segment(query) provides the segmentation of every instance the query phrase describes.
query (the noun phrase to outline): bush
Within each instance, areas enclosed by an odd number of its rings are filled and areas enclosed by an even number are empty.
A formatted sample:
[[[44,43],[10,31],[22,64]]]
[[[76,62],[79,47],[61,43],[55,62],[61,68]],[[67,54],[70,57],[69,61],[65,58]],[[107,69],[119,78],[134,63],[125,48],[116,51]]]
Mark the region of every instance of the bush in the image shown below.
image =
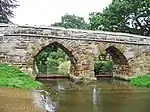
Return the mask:
[[[66,62],[61,63],[58,68],[59,68],[59,73],[64,74],[70,74],[70,66],[71,62],[70,61],[66,61]]]
[[[150,74],[145,74],[147,75],[141,75],[137,77],[131,79],[130,82],[132,85],[143,87],[150,87]]]
[[[58,69],[59,63],[57,60],[52,59],[48,59],[47,64],[47,73],[50,74],[57,74],[58,73]]]
[[[21,71],[17,68],[13,66],[6,64],[0,64],[0,86],[7,86],[21,88],[36,88],[42,85],[41,84],[41,83],[36,81],[28,74]]]
[[[94,70],[95,74],[105,74],[109,72],[109,73],[113,71],[112,70],[113,66],[112,61],[97,61],[96,63],[95,61]]]

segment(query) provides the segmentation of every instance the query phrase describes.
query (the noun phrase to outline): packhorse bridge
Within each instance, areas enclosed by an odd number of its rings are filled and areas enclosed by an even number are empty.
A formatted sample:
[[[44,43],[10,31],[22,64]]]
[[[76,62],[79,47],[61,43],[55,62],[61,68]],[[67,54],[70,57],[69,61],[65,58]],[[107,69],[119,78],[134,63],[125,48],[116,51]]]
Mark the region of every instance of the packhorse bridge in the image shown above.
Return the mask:
[[[0,63],[7,63],[12,64],[18,67],[22,70],[36,75],[36,63],[35,59],[38,54],[47,47],[55,44],[61,48],[70,58],[71,62],[71,75],[81,77],[79,76],[90,77],[94,77],[94,58],[98,57],[101,52],[107,52],[112,58],[114,65],[113,74],[117,76],[132,76],[136,74],[141,74],[150,73],[150,38],[148,37],[141,36],[121,33],[117,33],[97,31],[82,30],[68,29],[52,27],[42,26],[29,26],[9,25],[0,25]]]

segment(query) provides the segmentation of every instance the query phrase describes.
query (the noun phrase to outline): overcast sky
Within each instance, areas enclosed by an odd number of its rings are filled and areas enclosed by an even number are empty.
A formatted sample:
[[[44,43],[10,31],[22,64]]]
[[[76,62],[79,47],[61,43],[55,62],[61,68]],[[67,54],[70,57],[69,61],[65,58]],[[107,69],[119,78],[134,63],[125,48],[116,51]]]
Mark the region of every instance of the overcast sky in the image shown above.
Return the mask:
[[[67,13],[70,14],[74,14],[78,16],[84,17],[86,21],[88,18],[88,14],[92,12],[96,12],[103,11],[101,10],[107,6],[107,5],[111,3],[111,0],[17,0],[19,1],[18,3],[20,6],[14,10],[14,12],[16,16],[12,20],[14,23],[19,24],[40,25],[49,25],[55,22],[56,22],[60,21],[61,17],[62,16]]]

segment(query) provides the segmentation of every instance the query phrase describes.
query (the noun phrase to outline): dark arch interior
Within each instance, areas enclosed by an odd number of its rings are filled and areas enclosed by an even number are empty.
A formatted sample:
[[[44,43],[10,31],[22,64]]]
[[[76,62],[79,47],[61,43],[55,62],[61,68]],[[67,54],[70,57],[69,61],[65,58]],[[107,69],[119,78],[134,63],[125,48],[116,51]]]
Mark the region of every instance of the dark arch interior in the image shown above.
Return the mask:
[[[77,59],[72,55],[71,51],[70,51],[65,47],[61,44],[57,42],[52,42],[54,43],[51,43],[47,46],[42,49],[35,57],[34,55],[34,70],[36,74],[38,74],[36,68],[36,63],[38,60],[37,61],[37,56],[42,52],[49,47],[54,46],[56,46],[61,49],[66,53],[69,58],[71,62],[71,70],[70,68],[71,72],[70,70],[71,74],[73,72],[75,68],[75,64],[77,61]]]
[[[107,54],[108,52],[112,58],[112,59],[114,63],[114,64],[119,65],[128,65],[128,62],[126,58],[118,49],[113,46],[111,46],[106,49]]]

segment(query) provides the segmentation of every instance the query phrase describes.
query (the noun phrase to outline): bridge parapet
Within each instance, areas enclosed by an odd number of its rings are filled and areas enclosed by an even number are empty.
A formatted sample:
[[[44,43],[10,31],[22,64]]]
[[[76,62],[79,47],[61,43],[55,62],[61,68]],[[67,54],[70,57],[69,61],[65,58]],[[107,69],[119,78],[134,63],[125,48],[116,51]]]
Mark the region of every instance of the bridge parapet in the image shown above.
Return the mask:
[[[55,27],[45,26],[33,26],[25,25],[23,26],[19,25],[15,25],[1,24],[0,27],[0,31],[1,35],[8,36],[21,36],[36,37],[40,37],[57,38],[61,39],[76,40],[82,40],[93,41],[102,42],[119,43],[129,44],[144,45],[150,45],[150,39],[149,37],[136,35],[124,33],[116,33],[112,32],[96,31],[86,30],[72,29],[68,29]]]

